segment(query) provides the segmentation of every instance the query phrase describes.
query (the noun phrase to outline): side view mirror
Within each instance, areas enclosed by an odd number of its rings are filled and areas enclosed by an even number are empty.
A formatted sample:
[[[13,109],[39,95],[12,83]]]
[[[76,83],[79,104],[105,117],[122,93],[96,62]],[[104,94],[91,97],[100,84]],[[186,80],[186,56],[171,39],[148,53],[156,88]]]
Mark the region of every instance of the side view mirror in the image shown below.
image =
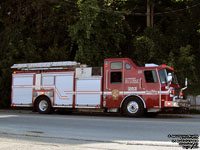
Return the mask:
[[[170,82],[172,81],[172,74],[170,73],[169,72],[167,78],[169,83]]]
[[[185,85],[187,88],[188,83],[187,78],[185,78]]]

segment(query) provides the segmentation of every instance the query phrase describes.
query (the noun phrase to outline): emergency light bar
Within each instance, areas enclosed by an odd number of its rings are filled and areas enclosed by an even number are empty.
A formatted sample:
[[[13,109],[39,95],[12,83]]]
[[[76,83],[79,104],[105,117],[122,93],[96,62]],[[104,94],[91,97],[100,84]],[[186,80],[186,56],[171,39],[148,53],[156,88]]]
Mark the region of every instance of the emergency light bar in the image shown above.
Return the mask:
[[[162,64],[161,67],[168,69],[172,71],[177,72],[177,70],[176,70],[172,67],[168,66],[164,64]]]

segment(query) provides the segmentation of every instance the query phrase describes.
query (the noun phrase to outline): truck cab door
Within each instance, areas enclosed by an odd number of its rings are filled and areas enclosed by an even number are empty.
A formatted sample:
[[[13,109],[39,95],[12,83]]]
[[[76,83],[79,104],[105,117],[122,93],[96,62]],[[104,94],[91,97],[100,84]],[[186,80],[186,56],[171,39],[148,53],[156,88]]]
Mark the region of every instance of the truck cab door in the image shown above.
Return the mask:
[[[120,106],[121,101],[123,97],[124,79],[123,61],[106,61],[105,59],[104,66],[104,90],[103,94],[104,102],[105,103],[107,104],[103,107],[112,108],[119,108]]]
[[[146,101],[146,103],[147,107],[152,108],[159,108],[160,102],[160,88],[159,77],[156,75],[158,75],[157,70],[153,69],[148,69],[150,70],[144,70],[144,79],[142,85],[143,83],[143,87],[145,91],[145,95],[143,96]]]

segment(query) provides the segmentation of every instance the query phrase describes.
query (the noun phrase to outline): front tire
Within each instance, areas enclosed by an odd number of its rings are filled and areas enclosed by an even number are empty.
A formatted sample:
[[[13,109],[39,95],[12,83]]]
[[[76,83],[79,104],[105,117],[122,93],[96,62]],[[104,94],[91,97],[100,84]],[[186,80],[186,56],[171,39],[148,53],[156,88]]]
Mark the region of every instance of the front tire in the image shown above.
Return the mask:
[[[51,104],[49,98],[45,97],[40,97],[37,102],[36,104],[36,108],[39,113],[42,114],[49,114],[51,111]]]
[[[144,115],[144,107],[141,101],[142,100],[140,100],[136,98],[130,97],[132,98],[129,98],[124,102],[123,107],[123,112],[126,116],[133,117],[140,117]]]

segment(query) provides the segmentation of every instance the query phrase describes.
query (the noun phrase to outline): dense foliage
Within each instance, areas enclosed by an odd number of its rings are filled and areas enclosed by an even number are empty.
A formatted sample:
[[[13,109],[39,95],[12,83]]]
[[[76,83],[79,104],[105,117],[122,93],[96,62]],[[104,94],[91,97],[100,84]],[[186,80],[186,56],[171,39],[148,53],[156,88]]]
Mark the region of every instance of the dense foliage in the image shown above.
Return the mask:
[[[146,63],[156,63],[160,64],[164,63],[172,66],[180,71],[179,79],[183,85],[184,78],[188,76],[189,82],[189,88],[187,91],[188,94],[200,94],[200,63],[199,59],[200,55],[200,5],[199,0],[151,0],[150,3],[154,8],[154,24],[153,28],[146,27],[146,0],[76,0],[34,0],[36,1],[28,0],[1,0],[0,3],[0,107],[6,107],[10,105],[11,72],[10,66],[15,63],[23,63],[53,61],[74,60],[93,66],[102,66],[104,58],[117,57],[129,57],[139,65]]]

